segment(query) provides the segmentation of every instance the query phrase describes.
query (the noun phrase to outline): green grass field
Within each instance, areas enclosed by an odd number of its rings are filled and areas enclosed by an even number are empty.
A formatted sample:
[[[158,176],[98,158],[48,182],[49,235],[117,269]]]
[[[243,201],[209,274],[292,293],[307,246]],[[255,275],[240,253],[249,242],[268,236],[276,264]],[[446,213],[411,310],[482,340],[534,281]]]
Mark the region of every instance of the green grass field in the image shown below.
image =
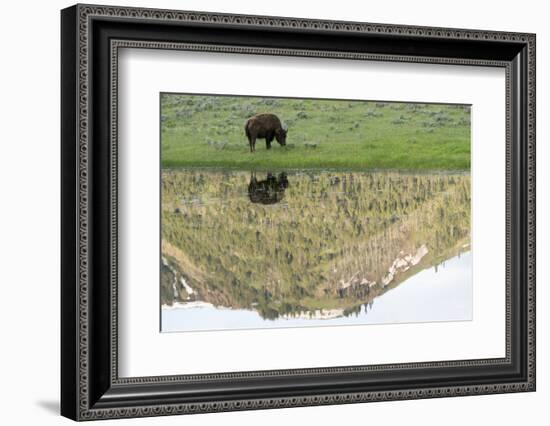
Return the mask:
[[[407,170],[470,170],[470,106],[459,105],[390,103],[370,101],[349,101],[196,95],[161,94],[161,162],[163,168],[192,167],[219,167],[245,170],[339,168],[354,170],[392,169]],[[264,139],[256,141],[256,153],[250,153],[247,139],[244,132],[244,124],[249,117],[262,112],[274,113],[288,125],[287,147],[282,147],[274,141],[272,150],[266,150]]]

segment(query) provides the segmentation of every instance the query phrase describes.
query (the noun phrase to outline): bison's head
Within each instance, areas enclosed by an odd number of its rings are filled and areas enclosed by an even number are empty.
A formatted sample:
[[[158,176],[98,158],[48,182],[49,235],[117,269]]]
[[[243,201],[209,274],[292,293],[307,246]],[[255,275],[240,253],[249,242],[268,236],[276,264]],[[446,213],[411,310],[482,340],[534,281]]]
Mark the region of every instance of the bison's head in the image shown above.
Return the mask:
[[[281,146],[285,146],[286,144],[286,135],[287,137],[288,128],[286,124],[282,124],[281,128],[276,131],[276,139]]]

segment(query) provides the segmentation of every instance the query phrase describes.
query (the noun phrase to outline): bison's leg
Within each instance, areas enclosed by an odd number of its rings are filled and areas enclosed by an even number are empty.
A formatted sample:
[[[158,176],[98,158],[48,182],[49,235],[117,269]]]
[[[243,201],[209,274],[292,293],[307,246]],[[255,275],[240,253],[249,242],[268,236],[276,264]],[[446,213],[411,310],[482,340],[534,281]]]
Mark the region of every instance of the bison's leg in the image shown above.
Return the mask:
[[[274,136],[272,135],[267,135],[266,138],[266,147],[267,149],[271,149],[271,144],[273,140]]]
[[[250,153],[255,152],[255,145],[256,139],[255,137],[251,137],[249,138],[250,148]]]
[[[254,143],[252,135],[247,130],[246,134],[249,142],[250,152],[253,152],[253,145]]]

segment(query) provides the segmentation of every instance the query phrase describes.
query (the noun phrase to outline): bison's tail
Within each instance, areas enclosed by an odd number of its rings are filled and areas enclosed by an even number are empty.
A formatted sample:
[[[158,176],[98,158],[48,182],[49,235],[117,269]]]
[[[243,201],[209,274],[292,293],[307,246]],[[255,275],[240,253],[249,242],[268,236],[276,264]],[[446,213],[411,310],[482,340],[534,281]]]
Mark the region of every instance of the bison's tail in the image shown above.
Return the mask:
[[[248,126],[249,122],[248,119],[245,123],[244,130],[245,128],[245,133],[247,137],[250,137]]]

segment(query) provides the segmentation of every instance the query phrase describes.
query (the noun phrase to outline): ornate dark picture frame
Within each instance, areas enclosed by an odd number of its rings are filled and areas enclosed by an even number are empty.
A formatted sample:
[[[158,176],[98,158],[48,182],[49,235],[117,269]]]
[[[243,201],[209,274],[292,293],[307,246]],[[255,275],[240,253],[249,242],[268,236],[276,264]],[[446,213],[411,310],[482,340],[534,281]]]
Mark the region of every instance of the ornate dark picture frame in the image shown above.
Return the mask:
[[[75,420],[85,420],[330,404],[513,392],[535,391],[535,35],[531,34],[284,18],[83,5],[76,5],[61,12],[62,90],[61,146],[62,182],[61,385],[61,414]],[[371,60],[502,67],[506,70],[506,198],[506,352],[505,358],[422,363],[355,366],[175,376],[119,378],[117,362],[117,84],[117,52],[120,47],[172,49]]]

